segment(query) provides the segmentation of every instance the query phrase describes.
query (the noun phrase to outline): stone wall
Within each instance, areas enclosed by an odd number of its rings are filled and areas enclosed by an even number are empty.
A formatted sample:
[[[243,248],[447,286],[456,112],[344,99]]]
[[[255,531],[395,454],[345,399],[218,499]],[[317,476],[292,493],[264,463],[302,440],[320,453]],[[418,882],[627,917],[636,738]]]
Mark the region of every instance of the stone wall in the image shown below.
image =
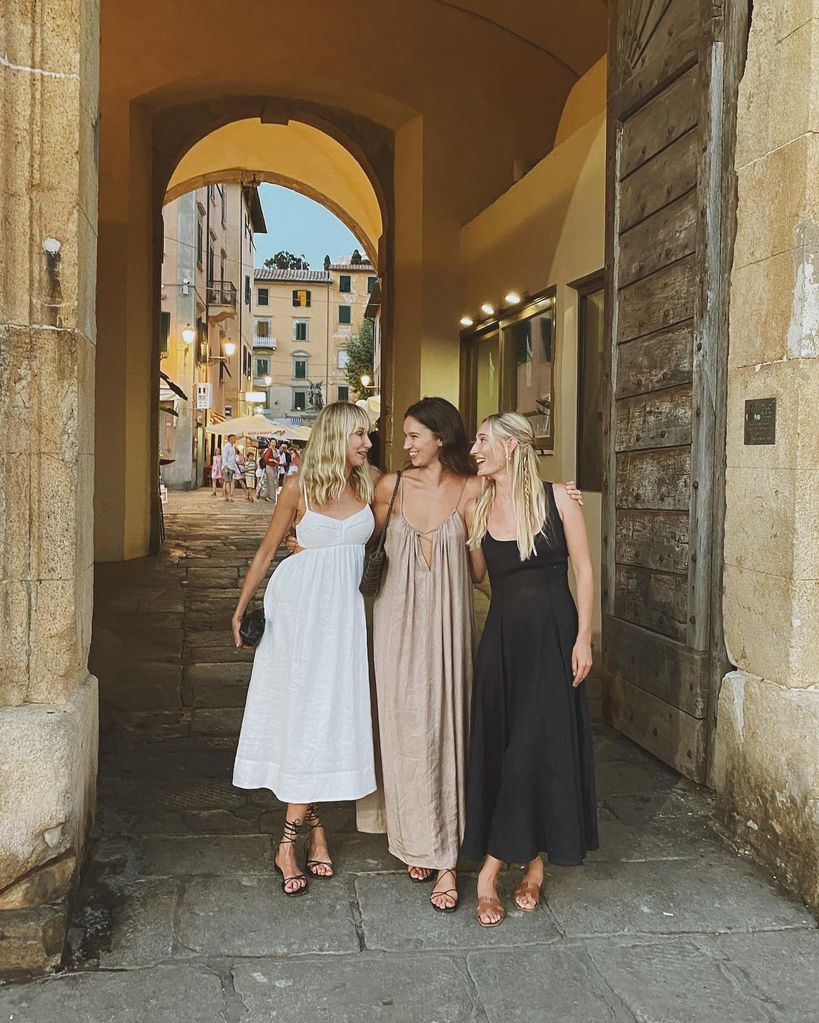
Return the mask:
[[[0,629],[4,652],[0,687],[0,971],[43,968],[59,961],[75,881],[93,808],[96,767],[96,683],[87,672],[92,600],[93,419],[97,195],[95,148],[98,101],[98,0],[11,0],[3,6],[0,64],[4,102],[0,120],[0,210],[0,415],[4,424],[0,445]]]
[[[814,907],[819,907],[819,472],[819,136],[819,0],[759,0],[754,5],[746,69],[740,90],[737,133],[738,225],[731,285],[729,368],[724,618],[728,650],[737,669],[724,680],[718,708],[715,774],[719,811],[741,840],[767,862]],[[776,436],[774,444],[750,445],[744,443],[745,403],[749,398],[776,398]]]

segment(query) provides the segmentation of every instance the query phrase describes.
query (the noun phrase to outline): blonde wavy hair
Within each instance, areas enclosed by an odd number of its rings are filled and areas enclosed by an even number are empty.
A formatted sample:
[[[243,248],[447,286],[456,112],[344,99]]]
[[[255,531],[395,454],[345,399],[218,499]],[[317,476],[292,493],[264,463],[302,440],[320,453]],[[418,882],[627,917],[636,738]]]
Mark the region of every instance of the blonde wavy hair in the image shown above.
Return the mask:
[[[318,415],[302,459],[299,478],[304,486],[310,503],[320,507],[340,498],[349,482],[360,501],[369,505],[373,499],[373,485],[368,463],[354,468],[349,472],[346,460],[348,438],[359,428],[369,429],[369,418],[364,410],[349,402],[336,402],[325,406]]]
[[[512,493],[517,529],[516,539],[521,561],[536,555],[535,540],[538,533],[545,532],[546,498],[539,472],[538,458],[534,446],[534,436],[529,420],[515,411],[488,416],[483,425],[490,445],[495,453],[503,452],[512,478]],[[471,549],[479,547],[488,529],[488,524],[496,492],[495,480],[485,478],[483,490],[476,503],[468,545]],[[518,443],[513,447],[510,443],[513,439]]]

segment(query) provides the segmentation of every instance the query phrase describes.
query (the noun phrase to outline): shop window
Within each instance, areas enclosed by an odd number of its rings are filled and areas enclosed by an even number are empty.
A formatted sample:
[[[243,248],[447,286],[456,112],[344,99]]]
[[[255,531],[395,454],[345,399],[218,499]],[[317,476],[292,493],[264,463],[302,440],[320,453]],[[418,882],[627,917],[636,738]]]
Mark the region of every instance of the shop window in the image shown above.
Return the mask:
[[[579,291],[578,352],[577,479],[579,488],[593,492],[602,492],[603,444],[603,420],[605,408],[605,398],[603,382],[605,333],[604,318],[604,293],[601,276]]]
[[[467,426],[474,432],[483,419],[502,410],[515,409],[531,421],[539,450],[554,450],[553,399],[554,336],[555,330],[555,298],[552,290],[531,301],[514,317],[486,324],[478,331],[462,336],[461,385],[462,409]]]
[[[292,303],[293,307],[310,307],[311,303],[311,291],[302,289],[297,289],[292,291]]]
[[[351,314],[352,310],[350,306],[343,305],[339,307],[338,313],[339,313],[338,321],[340,325],[351,325]]]
[[[269,288],[261,288],[261,287],[257,289],[257,304],[267,306],[269,305]]]
[[[351,275],[340,275],[339,280],[339,291],[343,293],[350,293],[352,289],[351,288]]]

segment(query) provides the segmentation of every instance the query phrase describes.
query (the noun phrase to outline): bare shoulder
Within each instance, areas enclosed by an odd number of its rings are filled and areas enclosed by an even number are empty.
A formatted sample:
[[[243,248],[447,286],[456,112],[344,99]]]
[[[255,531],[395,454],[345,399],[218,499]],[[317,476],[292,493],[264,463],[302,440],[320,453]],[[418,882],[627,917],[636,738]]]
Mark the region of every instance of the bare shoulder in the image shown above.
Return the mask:
[[[395,486],[398,477],[396,472],[389,472],[381,474],[378,478],[374,480],[375,486],[375,494],[376,500],[388,500]]]
[[[385,474],[378,467],[371,465],[369,467],[370,476],[374,487],[376,487]]]
[[[301,486],[298,475],[291,475],[286,477],[280,494],[278,500],[284,500],[289,503],[298,503],[301,493]]]
[[[475,475],[467,477],[465,488],[464,496],[467,501],[475,501],[480,495],[483,488],[483,482],[479,476]]]

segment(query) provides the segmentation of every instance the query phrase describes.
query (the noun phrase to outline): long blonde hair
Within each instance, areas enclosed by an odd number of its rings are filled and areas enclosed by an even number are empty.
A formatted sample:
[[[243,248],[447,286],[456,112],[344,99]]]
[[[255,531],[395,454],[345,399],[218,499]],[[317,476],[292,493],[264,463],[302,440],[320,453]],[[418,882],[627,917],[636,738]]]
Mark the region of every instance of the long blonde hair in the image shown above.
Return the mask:
[[[359,427],[369,430],[369,418],[364,410],[349,402],[336,402],[325,406],[318,415],[302,459],[299,475],[311,504],[321,507],[340,498],[349,482],[360,501],[369,505],[373,499],[373,486],[368,463],[355,467],[348,473],[346,457],[348,439]]]
[[[536,555],[535,538],[543,530],[546,517],[546,501],[544,488],[540,479],[537,455],[534,448],[534,434],[529,421],[519,413],[508,412],[488,416],[485,422],[485,429],[491,448],[496,452],[503,450],[512,480],[512,496],[517,526],[517,544],[521,561]],[[479,547],[488,529],[488,524],[496,493],[495,480],[485,479],[483,490],[476,503],[468,545],[471,549]],[[518,443],[513,447],[509,442],[513,439]]]

